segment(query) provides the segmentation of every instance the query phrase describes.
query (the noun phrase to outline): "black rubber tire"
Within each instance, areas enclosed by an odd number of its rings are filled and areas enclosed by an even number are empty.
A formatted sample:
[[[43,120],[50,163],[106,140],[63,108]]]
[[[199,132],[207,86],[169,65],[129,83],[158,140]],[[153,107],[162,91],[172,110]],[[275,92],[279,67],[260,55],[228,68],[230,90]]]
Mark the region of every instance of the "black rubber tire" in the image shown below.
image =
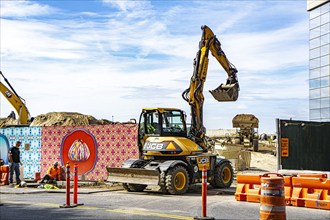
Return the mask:
[[[258,139],[253,139],[252,143],[253,145],[253,150],[254,152],[258,152],[258,146],[259,142],[258,144]]]
[[[234,175],[233,169],[230,163],[229,162],[225,162],[218,165],[216,166],[214,172],[214,177],[212,181],[209,183],[215,188],[229,188],[231,185],[233,181]]]
[[[165,186],[168,193],[174,195],[180,195],[186,193],[189,187],[189,175],[186,169],[182,166],[176,166],[174,167],[169,169],[166,176],[165,181]]]
[[[166,174],[163,170],[160,174],[160,181],[159,185],[160,187],[160,191],[164,194],[168,194],[168,192],[166,188],[166,182],[165,184],[166,180]]]

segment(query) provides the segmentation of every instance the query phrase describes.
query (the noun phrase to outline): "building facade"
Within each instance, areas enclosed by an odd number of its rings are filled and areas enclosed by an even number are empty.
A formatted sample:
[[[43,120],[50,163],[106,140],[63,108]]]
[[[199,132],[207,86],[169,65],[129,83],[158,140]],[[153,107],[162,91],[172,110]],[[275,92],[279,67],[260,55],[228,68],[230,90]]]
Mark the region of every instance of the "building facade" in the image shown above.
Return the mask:
[[[330,67],[329,69],[330,61],[330,0],[307,0],[307,10],[309,13],[309,119],[312,121],[330,121]]]

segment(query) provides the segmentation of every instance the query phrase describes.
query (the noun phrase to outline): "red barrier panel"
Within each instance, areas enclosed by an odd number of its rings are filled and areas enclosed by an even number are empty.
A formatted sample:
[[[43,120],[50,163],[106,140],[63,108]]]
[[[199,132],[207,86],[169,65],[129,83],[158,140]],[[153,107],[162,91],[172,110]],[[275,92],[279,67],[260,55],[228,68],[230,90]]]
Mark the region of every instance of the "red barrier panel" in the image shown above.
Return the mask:
[[[330,179],[322,178],[297,177],[292,177],[293,191],[291,201],[292,205],[297,206],[302,206],[310,208],[316,208],[330,210],[330,198],[329,194],[330,190]]]
[[[9,166],[7,165],[2,165],[4,166],[0,166],[0,185],[9,185]]]

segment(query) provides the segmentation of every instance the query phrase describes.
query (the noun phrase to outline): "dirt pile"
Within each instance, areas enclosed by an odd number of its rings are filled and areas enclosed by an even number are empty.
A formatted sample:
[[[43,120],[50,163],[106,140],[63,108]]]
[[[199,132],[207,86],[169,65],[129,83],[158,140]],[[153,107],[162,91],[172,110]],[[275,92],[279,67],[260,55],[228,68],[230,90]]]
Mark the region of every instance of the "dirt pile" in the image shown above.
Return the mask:
[[[12,118],[0,118],[0,128],[5,127],[9,125],[18,125],[18,120],[16,120]]]
[[[43,114],[39,115],[32,120],[31,126],[73,126],[92,125],[96,125],[111,124],[112,122],[108,120],[104,119],[99,120],[92,116],[74,112],[49,112],[51,113]]]
[[[96,119],[96,118],[92,116],[74,112],[50,112],[50,113],[38,115],[39,116],[34,117],[30,126],[73,126],[94,125],[98,125],[111,124],[114,122],[104,119]],[[14,119],[10,118],[1,118],[0,121],[0,127],[6,127],[14,125],[18,125],[18,121]]]

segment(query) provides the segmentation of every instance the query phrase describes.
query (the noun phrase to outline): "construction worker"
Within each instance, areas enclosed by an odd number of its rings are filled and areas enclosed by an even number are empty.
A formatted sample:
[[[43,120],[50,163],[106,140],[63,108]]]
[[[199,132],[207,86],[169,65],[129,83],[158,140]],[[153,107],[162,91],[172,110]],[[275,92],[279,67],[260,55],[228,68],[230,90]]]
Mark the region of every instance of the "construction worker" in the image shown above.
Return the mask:
[[[53,166],[49,168],[47,174],[45,174],[45,175],[42,179],[40,183],[44,183],[46,179],[47,183],[52,183],[58,181],[56,180],[60,180],[60,168],[58,166],[58,162],[55,162]]]
[[[10,150],[8,154],[9,158],[9,162],[11,163],[10,168],[10,176],[9,181],[11,185],[13,182],[13,177],[15,171],[16,179],[16,184],[20,184],[21,180],[20,179],[20,165],[23,165],[20,158],[20,152],[19,147],[21,146],[21,142],[19,141],[17,141],[15,145]]]

